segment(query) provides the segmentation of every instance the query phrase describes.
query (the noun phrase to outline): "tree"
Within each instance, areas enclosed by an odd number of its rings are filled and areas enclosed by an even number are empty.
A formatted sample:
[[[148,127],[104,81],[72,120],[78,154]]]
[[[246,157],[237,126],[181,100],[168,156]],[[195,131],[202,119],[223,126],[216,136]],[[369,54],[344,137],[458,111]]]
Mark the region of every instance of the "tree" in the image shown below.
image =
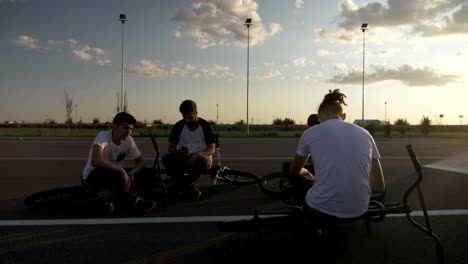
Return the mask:
[[[163,125],[164,124],[162,120],[160,119],[157,119],[153,120],[152,124],[153,122],[153,125]]]
[[[384,126],[384,135],[385,137],[389,137],[391,134],[391,123],[387,121]]]
[[[73,106],[73,101],[66,90],[64,90],[65,102],[65,108],[66,118],[65,122],[67,125],[68,133],[69,131],[69,127],[73,120],[72,119],[71,114],[72,116]]]
[[[295,125],[295,120],[294,120],[291,118],[285,118],[283,119],[279,118],[275,118],[272,122],[273,125],[281,125],[288,126]]]
[[[100,120],[99,117],[95,117],[92,119],[92,123],[95,124],[100,124]]]
[[[273,125],[282,125],[283,124],[283,120],[280,118],[275,118],[272,122]]]
[[[237,125],[241,126],[245,125],[245,121],[241,119],[242,120],[235,121],[234,124]]]
[[[406,133],[407,127],[408,129],[409,124],[406,119],[404,119],[400,118],[396,120],[394,124],[398,129],[400,133],[400,134],[404,136]]]
[[[283,125],[288,126],[296,125],[295,124],[295,120],[294,120],[290,118],[284,118],[283,121]]]
[[[429,134],[430,127],[432,122],[429,118],[427,115],[427,117],[423,115],[422,119],[420,121],[420,129],[422,133],[426,136]]]
[[[281,128],[285,130],[289,130],[295,125],[295,121],[293,119],[289,118],[283,118],[285,119],[278,118],[276,118],[272,121],[273,125],[281,126]]]

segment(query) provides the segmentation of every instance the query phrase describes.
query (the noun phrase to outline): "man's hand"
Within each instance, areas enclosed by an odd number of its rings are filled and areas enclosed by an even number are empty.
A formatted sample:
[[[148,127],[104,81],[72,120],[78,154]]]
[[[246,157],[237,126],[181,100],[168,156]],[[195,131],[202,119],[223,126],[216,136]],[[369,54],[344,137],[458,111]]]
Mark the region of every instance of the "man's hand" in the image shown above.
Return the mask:
[[[310,180],[315,181],[315,176],[306,169],[304,167],[301,171],[302,174],[300,175],[303,177]]]
[[[186,147],[181,147],[179,150],[179,152],[189,155],[190,154],[190,150]]]
[[[134,184],[133,175],[129,174],[123,169],[121,169],[121,173],[120,171],[121,176],[124,180],[125,191],[128,192],[129,192],[133,185]]]

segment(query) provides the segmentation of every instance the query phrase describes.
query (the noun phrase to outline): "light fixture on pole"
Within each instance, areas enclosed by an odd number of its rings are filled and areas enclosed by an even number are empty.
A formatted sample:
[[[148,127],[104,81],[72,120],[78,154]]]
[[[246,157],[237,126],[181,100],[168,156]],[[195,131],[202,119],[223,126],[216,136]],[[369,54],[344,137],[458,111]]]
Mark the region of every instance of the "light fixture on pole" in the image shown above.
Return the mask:
[[[361,26],[361,30],[363,34],[363,63],[362,86],[362,117],[361,126],[364,127],[364,89],[365,71],[365,32],[367,29],[368,23],[363,23]]]
[[[247,114],[246,119],[247,131],[247,135],[249,135],[249,31],[251,24],[252,26],[252,22],[251,18],[247,18],[244,24],[247,28],[248,33],[247,38]]]
[[[124,59],[123,55],[124,39],[124,23],[127,21],[126,16],[125,14],[120,14],[119,21],[121,21],[122,25],[122,38],[121,43],[122,41],[121,50],[122,54],[121,71],[121,84],[120,107],[120,111],[122,112],[126,112],[125,102],[126,100],[124,84]]]

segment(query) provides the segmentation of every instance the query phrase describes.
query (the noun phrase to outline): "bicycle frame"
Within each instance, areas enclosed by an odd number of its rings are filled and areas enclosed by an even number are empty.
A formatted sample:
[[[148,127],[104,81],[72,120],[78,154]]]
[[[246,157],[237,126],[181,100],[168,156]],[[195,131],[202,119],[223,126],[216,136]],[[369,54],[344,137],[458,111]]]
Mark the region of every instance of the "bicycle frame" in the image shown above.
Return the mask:
[[[218,180],[221,176],[219,175],[227,168],[222,168],[221,162],[221,158],[219,140],[219,136],[217,135],[215,135],[215,145],[216,151],[215,149],[216,154],[217,166],[218,168],[215,175],[212,183],[209,189],[208,193],[211,194],[213,193]]]
[[[156,154],[152,167],[153,170],[156,170],[158,178],[159,178],[159,184],[161,185],[163,197],[163,207],[162,205],[163,210],[167,210],[168,200],[167,195],[167,191],[164,184],[161,169],[160,162],[159,164],[160,154],[159,149],[155,139],[153,135],[151,134],[150,133],[150,138],[154,147]]]

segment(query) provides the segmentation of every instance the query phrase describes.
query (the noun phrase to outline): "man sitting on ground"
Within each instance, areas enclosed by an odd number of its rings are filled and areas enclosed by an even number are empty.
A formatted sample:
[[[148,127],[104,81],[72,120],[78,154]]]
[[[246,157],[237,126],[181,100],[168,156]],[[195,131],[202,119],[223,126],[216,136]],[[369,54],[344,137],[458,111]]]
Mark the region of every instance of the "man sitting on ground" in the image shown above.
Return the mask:
[[[144,200],[137,196],[135,192],[145,187],[155,186],[155,178],[154,174],[150,168],[145,168],[145,164],[144,159],[141,154],[131,135],[136,120],[130,113],[121,112],[116,115],[113,120],[113,125],[111,131],[101,131],[95,138],[89,153],[89,158],[83,172],[83,182],[86,189],[94,192],[102,190],[110,190],[117,198],[117,203],[126,207],[133,206],[138,211],[145,212],[149,212],[155,208],[157,202]],[[136,165],[132,168],[124,168],[125,158],[133,158]],[[109,202],[110,208],[107,208],[110,214],[114,209],[114,205]]]

